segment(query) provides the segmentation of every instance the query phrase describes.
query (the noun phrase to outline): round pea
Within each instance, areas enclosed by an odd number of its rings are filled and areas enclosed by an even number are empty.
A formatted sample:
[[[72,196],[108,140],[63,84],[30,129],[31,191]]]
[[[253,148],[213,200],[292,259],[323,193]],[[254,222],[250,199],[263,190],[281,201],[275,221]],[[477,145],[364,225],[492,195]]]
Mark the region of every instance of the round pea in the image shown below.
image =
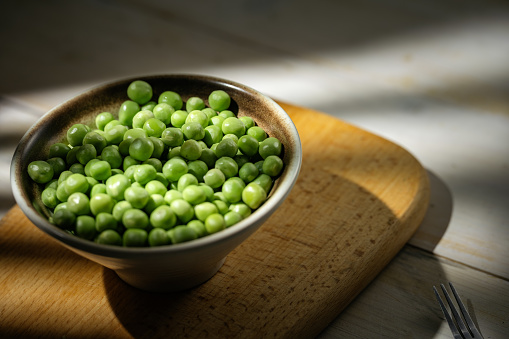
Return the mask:
[[[205,184],[213,188],[217,188],[221,187],[224,183],[226,179],[225,175],[224,174],[220,169],[214,168],[208,171],[204,176],[204,180]]]
[[[121,143],[124,139],[125,134],[128,130],[127,126],[121,125],[117,125],[104,132],[104,137],[109,145],[117,145]]]
[[[238,146],[236,141],[230,138],[223,138],[217,145],[215,149],[215,153],[218,158],[224,157],[228,157],[232,158],[236,155],[238,150]]]
[[[159,194],[163,196],[165,195],[167,191],[167,187],[161,182],[155,179],[150,181],[145,184],[145,188],[150,195],[155,194]]]
[[[255,138],[258,142],[262,142],[263,141],[267,138],[267,134],[266,133],[262,128],[257,126],[253,126],[247,130],[246,134]]]
[[[69,167],[69,171],[70,171],[73,173],[77,173],[85,175],[87,175],[86,171],[85,170],[85,166],[84,166],[80,163],[74,163]],[[90,164],[95,160],[99,161],[98,159],[94,159],[90,161],[86,164]]]
[[[230,205],[229,209],[234,212],[239,213],[244,219],[251,215],[252,211],[250,207],[244,203],[236,203]]]
[[[185,187],[182,192],[183,199],[190,203],[192,205],[197,205],[202,203],[206,201],[207,198],[205,192],[196,185],[190,185],[186,187]]]
[[[150,139],[146,138],[135,138],[129,148],[129,155],[133,158],[139,161],[145,161],[151,157],[154,150],[154,145]]]
[[[202,148],[201,147],[196,140],[190,139],[185,141],[182,145],[180,149],[180,155],[185,159],[192,161],[192,160],[196,160],[200,158],[202,152]]]
[[[90,173],[93,178],[97,180],[104,180],[108,179],[111,175],[111,167],[109,163],[109,162],[103,160],[93,163],[90,167]]]
[[[176,215],[170,206],[166,205],[161,205],[152,211],[150,215],[150,223],[153,227],[168,230],[172,228],[176,225],[177,219]]]
[[[144,122],[143,128],[147,133],[148,136],[155,137],[161,137],[162,133],[166,128],[166,124],[160,120],[155,118],[151,118]]]
[[[67,145],[63,143],[56,143],[52,145],[51,144],[49,151],[49,158],[58,157],[64,159],[66,159],[67,154],[70,150],[71,148]]]
[[[267,194],[265,190],[259,185],[255,183],[251,182],[246,186],[242,192],[242,201],[252,209],[256,209],[267,199]]]
[[[180,146],[182,145],[184,141],[184,137],[183,132],[179,128],[173,127],[168,127],[162,132],[161,139],[163,142],[167,147],[175,147]]]
[[[170,206],[181,222],[186,223],[190,221],[194,216],[194,210],[191,204],[190,203],[183,199],[176,199],[171,202]]]
[[[128,247],[142,247],[146,246],[148,237],[148,232],[144,229],[134,228],[130,228],[132,229],[127,229],[124,233],[122,238],[123,240],[123,246]]]
[[[57,197],[57,191],[55,188],[47,187],[49,188],[45,188],[41,194],[41,199],[44,205],[50,208],[55,208],[60,202]]]
[[[239,202],[242,200],[242,193],[245,186],[245,185],[242,180],[235,180],[235,178],[229,178],[231,179],[226,180],[223,185],[221,190],[225,197],[230,203],[234,203]]]
[[[101,232],[95,241],[100,244],[110,245],[121,246],[122,244],[122,238],[118,232],[114,230],[106,230],[102,232]]]
[[[106,190],[107,194],[117,201],[123,200],[124,198],[125,191],[131,184],[127,176],[123,174],[116,174],[107,179],[105,184],[106,186]]]
[[[102,150],[101,155],[102,160],[107,161],[109,164],[111,169],[118,169],[122,165],[123,159],[121,154],[120,153],[118,148],[113,146],[107,146]]]
[[[182,132],[187,139],[201,140],[203,139],[205,135],[205,131],[203,127],[200,123],[196,122],[192,121],[194,122],[185,123],[182,127]]]
[[[103,148],[107,146],[108,143],[105,137],[99,133],[95,131],[90,131],[84,136],[83,140],[83,144],[89,144],[93,145],[96,150],[97,153],[100,153],[103,149]]]
[[[157,104],[157,102],[151,100],[151,101],[148,102],[141,107],[141,110],[148,110],[153,111],[153,110]]]
[[[230,117],[236,117],[234,113],[232,111],[228,110],[224,110],[219,113],[219,116],[224,117],[222,118],[226,119]]]
[[[205,128],[205,134],[203,140],[208,147],[212,145],[221,141],[223,137],[223,133],[220,127],[215,125],[211,125],[206,127]]]
[[[193,160],[195,161],[190,161],[188,164],[188,172],[193,175],[197,178],[198,182],[202,182],[204,181],[203,176],[208,172],[208,168],[207,164],[203,161],[199,160]]]
[[[192,122],[196,122],[198,123],[204,128],[208,126],[209,120],[208,116],[202,111],[200,110],[192,110],[194,111],[190,111],[186,118],[186,123]]]
[[[239,150],[244,154],[248,156],[253,156],[258,153],[259,142],[253,137],[249,135],[244,135],[239,138],[238,145]]]
[[[225,117],[223,116],[217,115],[210,118],[210,123],[215,126],[219,126],[217,127],[221,128],[223,123],[225,119]]]
[[[164,176],[171,182],[177,181],[180,177],[188,172],[188,166],[186,162],[181,158],[176,157],[167,161],[163,166],[163,167],[162,171]]]
[[[171,240],[172,243],[175,244],[190,241],[196,239],[197,239],[198,235],[196,233],[193,228],[188,227],[184,225],[179,225],[172,229],[167,232],[168,235]]]
[[[205,227],[208,233],[211,234],[216,233],[226,228],[226,224],[224,218],[221,214],[217,213],[213,213],[215,214],[211,214],[206,218],[205,223]]]
[[[170,243],[170,240],[165,230],[161,228],[154,228],[149,232],[148,236],[148,240],[149,246],[153,247],[158,246],[162,246],[166,245]]]
[[[244,123],[246,130],[247,130],[252,127],[255,126],[255,122],[254,121],[251,117],[247,116],[241,116],[243,117],[239,117],[239,121],[240,120]]]
[[[222,111],[228,109],[230,105],[231,101],[229,94],[222,90],[216,90],[212,92],[211,92],[208,98],[208,101],[211,108],[217,111]]]
[[[203,100],[199,97],[191,97],[187,100],[186,105],[186,110],[189,112],[196,110],[200,110],[204,108],[205,108],[205,104]]]
[[[261,142],[259,146],[259,152],[260,156],[264,159],[268,157],[270,155],[274,155],[279,156],[281,153],[282,146],[280,141],[276,138],[272,137],[269,137]]]
[[[97,156],[97,151],[93,144],[85,144],[81,146],[80,146],[77,152],[76,153],[76,158],[81,164],[85,165],[91,160],[96,158]]]
[[[72,193],[68,198],[67,202],[67,206],[70,211],[77,216],[82,215],[86,215],[90,213],[90,200],[86,194],[79,192],[75,192],[77,193]]]
[[[95,121],[96,127],[100,130],[104,130],[104,128],[110,121],[114,120],[114,116],[109,112],[102,112],[96,116]]]
[[[134,116],[140,111],[140,106],[137,102],[130,100],[126,100],[128,101],[123,102],[119,110],[118,114],[119,120],[121,124],[130,127],[132,127],[133,121]]]
[[[136,167],[136,168],[134,172],[134,180],[142,185],[144,185],[150,181],[155,180],[157,171],[156,170],[152,165],[146,164],[141,164]]]
[[[204,223],[202,221],[195,219],[194,219],[187,223],[187,227],[190,228],[195,231],[195,232],[198,237],[202,237],[206,235],[207,233]]]
[[[86,178],[83,174],[75,173],[71,175],[65,180],[65,189],[66,191],[69,195],[76,192],[86,193],[89,187],[89,184]]]
[[[106,185],[102,183],[99,183],[95,185],[90,189],[90,197],[92,197],[97,194],[100,193],[102,193],[107,194],[106,187]]]
[[[180,95],[178,93],[171,91],[166,91],[162,93],[161,94],[158,99],[158,103],[166,103],[173,107],[175,110],[179,110],[183,107],[183,102]]]
[[[129,129],[124,133],[123,140],[141,138],[147,138],[148,136],[146,131],[142,128],[131,128],[133,129]]]
[[[116,221],[119,222],[122,220],[123,215],[125,211],[133,208],[131,204],[127,201],[123,200],[118,202],[114,205],[112,212],[112,214]]]
[[[175,110],[172,106],[166,103],[161,103],[156,105],[155,105],[152,111],[154,115],[155,118],[161,121],[166,125],[169,125],[171,122],[171,117]]]
[[[172,201],[179,199],[183,199],[182,194],[180,191],[174,189],[170,189],[165,193],[164,198],[165,202],[169,205],[170,205]]]
[[[144,188],[131,186],[126,189],[124,193],[124,198],[135,208],[142,209],[147,203],[149,199],[149,195],[148,193]]]
[[[256,166],[252,163],[248,162],[243,165],[239,170],[239,176],[246,184],[250,182],[251,182],[258,177],[259,173],[259,172]]]
[[[238,213],[233,211],[228,211],[224,216],[226,227],[230,227],[239,222],[243,219],[242,215]]]
[[[218,158],[214,152],[213,150],[206,148],[208,149],[203,149],[200,157],[199,160],[203,161],[207,166],[208,168],[212,168],[215,166],[215,162],[216,162]]]
[[[177,187],[178,191],[183,192],[186,187],[192,185],[198,185],[198,180],[193,174],[187,173],[180,177],[177,183]]]
[[[149,218],[145,212],[137,208],[127,209],[129,210],[124,211],[122,218],[122,224],[128,229],[132,228],[145,229],[149,226]]]
[[[112,211],[115,205],[115,202],[111,196],[107,194],[103,193],[98,193],[96,194],[90,198],[90,210],[92,214],[97,216],[98,214],[103,212],[106,213],[112,213]]]
[[[28,166],[28,173],[31,179],[37,183],[43,184],[48,182],[54,177],[54,172],[53,168],[49,163],[45,161],[38,160],[36,161],[32,161]]]
[[[140,80],[136,80],[131,83],[128,87],[127,92],[128,97],[133,101],[141,105],[146,103],[150,101],[153,93],[151,85],[144,81]]]
[[[80,237],[89,240],[93,240],[97,233],[96,231],[95,224],[95,219],[92,217],[88,215],[81,215],[76,218],[76,234]]]
[[[65,229],[72,229],[75,223],[76,219],[76,215],[67,208],[61,208],[54,212],[53,216],[52,217],[52,222],[57,226],[60,228]]]
[[[224,121],[221,127],[224,134],[233,134],[237,136],[239,138],[244,135],[246,131],[246,127],[242,121],[235,117],[229,117],[224,120]]]
[[[68,129],[67,134],[67,139],[68,143],[72,146],[78,146],[82,145],[83,141],[84,138],[87,133],[90,132],[90,128],[86,125],[80,123],[76,124],[75,124]]]
[[[112,214],[104,212],[100,213],[96,215],[95,223],[95,227],[98,232],[102,232],[107,229],[116,230],[118,225],[116,220]]]
[[[154,148],[152,155],[153,158],[157,158],[157,159],[161,158],[162,155],[165,149],[165,146],[161,138],[152,137],[148,137],[149,140],[153,142]]]
[[[232,158],[225,156],[218,159],[215,164],[215,168],[221,170],[224,174],[226,178],[227,179],[236,176],[238,173],[238,165]]]
[[[171,119],[171,125],[172,125],[177,128],[181,128],[186,122],[187,117],[189,113],[187,111],[183,110],[177,110],[172,114]]]
[[[264,174],[266,174],[272,177],[274,177],[278,176],[281,172],[283,168],[283,162],[278,156],[274,155],[270,155],[265,158],[262,168]]]
[[[272,187],[273,181],[271,177],[269,175],[261,173],[258,177],[253,180],[253,182],[258,184],[259,185],[266,191],[267,195]]]

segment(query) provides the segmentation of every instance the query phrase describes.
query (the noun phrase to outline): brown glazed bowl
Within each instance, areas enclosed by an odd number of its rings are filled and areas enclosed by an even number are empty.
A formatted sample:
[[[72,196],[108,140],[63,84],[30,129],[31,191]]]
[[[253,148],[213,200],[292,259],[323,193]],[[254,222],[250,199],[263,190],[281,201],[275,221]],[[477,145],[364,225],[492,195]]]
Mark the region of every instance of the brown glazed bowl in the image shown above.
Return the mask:
[[[21,140],[14,154],[11,166],[11,184],[16,201],[26,216],[39,228],[64,246],[80,255],[115,271],[121,279],[132,286],[145,290],[159,292],[181,291],[202,284],[210,278],[219,270],[228,254],[260,227],[279,206],[288,195],[296,180],[301,166],[302,152],[299,136],[295,126],[285,111],[272,100],[251,88],[234,82],[213,77],[197,75],[180,75],[157,75],[132,78],[104,84],[89,90],[65,102],[49,111],[29,129]],[[51,224],[48,220],[50,213],[40,200],[41,188],[30,179],[27,173],[27,166],[31,161],[47,159],[50,145],[64,140],[67,131],[74,123],[84,123],[93,126],[97,114],[106,111],[116,114],[122,102],[127,101],[127,87],[134,80],[144,80],[151,84],[156,99],[162,91],[171,90],[179,93],[184,101],[193,95],[206,99],[212,90],[223,89],[231,95],[232,103],[229,110],[236,111],[239,116],[249,116],[271,136],[277,137],[283,144],[283,154],[284,170],[276,182],[266,202],[245,219],[231,227],[217,233],[184,243],[157,247],[131,248],[98,244],[70,234]]]

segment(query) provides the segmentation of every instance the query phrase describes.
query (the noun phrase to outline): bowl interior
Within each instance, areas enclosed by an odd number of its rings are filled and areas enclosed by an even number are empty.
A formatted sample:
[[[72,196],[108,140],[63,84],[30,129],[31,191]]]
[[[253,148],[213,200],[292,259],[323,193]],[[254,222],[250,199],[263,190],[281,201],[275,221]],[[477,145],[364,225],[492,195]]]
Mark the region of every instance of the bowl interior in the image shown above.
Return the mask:
[[[97,114],[107,111],[118,117],[118,110],[121,104],[128,99],[126,92],[128,85],[134,80],[140,79],[148,82],[152,87],[155,101],[162,92],[169,90],[179,93],[184,101],[193,96],[197,96],[207,101],[208,96],[213,90],[222,89],[229,93],[232,100],[230,109],[239,116],[249,116],[271,136],[277,137],[284,145],[283,158],[286,167],[276,182],[267,201],[248,218],[226,230],[188,243],[166,246],[167,250],[183,250],[204,244],[209,244],[218,239],[230,236],[237,232],[241,232],[264,214],[271,213],[279,206],[291,189],[299,172],[301,160],[301,146],[297,131],[292,121],[279,105],[270,99],[249,87],[230,81],[207,76],[191,75],[160,75],[131,78],[102,85],[89,90],[52,109],[30,128],[20,142],[14,155],[11,170],[11,179],[14,195],[18,204],[33,223],[47,233],[68,245],[82,250],[111,255],[117,254],[124,256],[129,252],[152,251],[160,251],[160,248],[128,249],[96,244],[66,233],[47,221],[50,212],[40,201],[41,186],[32,182],[27,173],[27,166],[31,161],[46,159],[51,145],[65,140],[66,132],[74,123],[82,123],[93,126]]]

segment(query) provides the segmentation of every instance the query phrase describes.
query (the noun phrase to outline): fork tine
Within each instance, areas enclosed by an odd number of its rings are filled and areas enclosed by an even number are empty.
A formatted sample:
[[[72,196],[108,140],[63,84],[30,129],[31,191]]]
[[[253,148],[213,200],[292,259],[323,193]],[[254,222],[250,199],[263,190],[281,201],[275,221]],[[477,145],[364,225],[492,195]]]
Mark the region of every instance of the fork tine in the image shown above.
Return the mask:
[[[463,339],[462,335],[458,332],[458,330],[444,304],[435,286],[433,286],[433,289],[440,306],[449,326],[454,338],[457,339]]]
[[[469,331],[466,327],[461,317],[457,311],[444,285],[442,284],[441,283],[441,287],[445,297],[449,305],[451,311],[456,322],[459,327],[460,330],[464,337],[465,338],[472,338],[472,336]]]
[[[449,285],[457,302],[465,320],[466,321],[468,326],[473,334],[474,338],[483,338],[479,331],[472,320],[469,314],[451,282],[449,282]]]

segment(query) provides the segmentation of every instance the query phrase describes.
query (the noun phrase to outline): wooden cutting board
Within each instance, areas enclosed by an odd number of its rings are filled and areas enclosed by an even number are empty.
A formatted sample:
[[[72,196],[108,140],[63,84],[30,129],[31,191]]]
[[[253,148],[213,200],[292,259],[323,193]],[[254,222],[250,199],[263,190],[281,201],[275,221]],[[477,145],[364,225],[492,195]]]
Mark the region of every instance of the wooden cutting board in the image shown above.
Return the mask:
[[[223,267],[211,280],[192,290],[176,294],[157,294],[140,291],[125,284],[113,272],[70,252],[30,223],[16,205],[0,222],[0,337],[48,338],[117,338],[238,337],[247,338],[280,337],[293,338],[314,336],[330,323],[375,277],[389,262],[409,239],[419,225],[428,207],[429,188],[426,171],[408,152],[393,143],[319,112],[286,104],[281,104],[294,121],[300,134],[303,147],[303,163],[299,178],[291,194],[274,215],[254,234],[228,256]]]

